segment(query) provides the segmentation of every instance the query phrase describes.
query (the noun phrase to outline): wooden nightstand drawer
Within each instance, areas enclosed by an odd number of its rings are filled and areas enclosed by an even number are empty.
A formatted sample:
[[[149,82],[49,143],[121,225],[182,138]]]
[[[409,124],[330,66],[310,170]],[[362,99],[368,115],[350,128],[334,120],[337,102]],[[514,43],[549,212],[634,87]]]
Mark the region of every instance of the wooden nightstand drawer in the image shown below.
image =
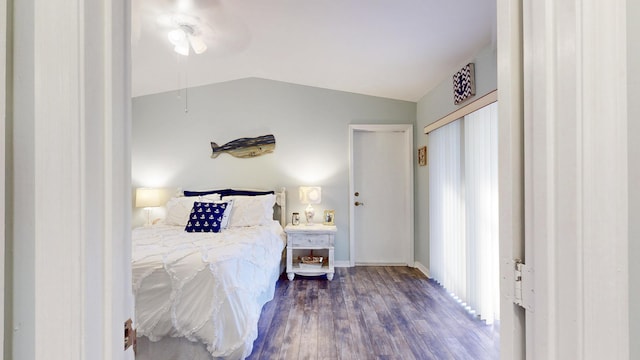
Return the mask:
[[[306,246],[313,246],[326,247],[331,246],[329,234],[318,235],[312,234],[293,234],[289,235],[290,245],[295,247]]]

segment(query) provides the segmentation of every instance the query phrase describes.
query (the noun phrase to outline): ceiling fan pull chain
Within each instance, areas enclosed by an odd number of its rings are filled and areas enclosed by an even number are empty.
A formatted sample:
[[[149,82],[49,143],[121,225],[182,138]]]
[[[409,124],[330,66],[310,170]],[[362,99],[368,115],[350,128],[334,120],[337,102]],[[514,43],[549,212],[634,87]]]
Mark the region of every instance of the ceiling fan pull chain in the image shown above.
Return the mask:
[[[189,109],[188,111],[188,66],[185,66],[185,109],[185,113],[188,113]],[[185,61],[185,63],[188,62],[188,57]]]

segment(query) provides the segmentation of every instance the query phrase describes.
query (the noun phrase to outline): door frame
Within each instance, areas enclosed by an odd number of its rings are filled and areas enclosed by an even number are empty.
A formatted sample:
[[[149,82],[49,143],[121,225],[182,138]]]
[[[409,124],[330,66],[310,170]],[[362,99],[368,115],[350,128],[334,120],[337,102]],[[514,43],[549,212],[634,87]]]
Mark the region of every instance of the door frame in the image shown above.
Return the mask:
[[[616,0],[605,5],[595,0],[586,0],[577,5],[570,2],[526,2],[498,0],[498,83],[500,107],[500,155],[501,359],[629,358],[628,238],[627,129],[626,98],[625,0]],[[529,269],[524,275],[536,289],[526,289],[523,281],[523,297],[529,298],[526,315],[511,303],[514,294],[513,261],[517,257],[523,260]],[[526,238],[523,250],[520,238]]]
[[[0,127],[5,135],[5,128],[6,130],[5,119],[7,112],[6,104],[7,72],[7,27],[3,25],[0,29]],[[0,220],[0,251],[0,286],[5,289],[5,215],[5,156],[0,156]],[[0,23],[7,24],[7,0],[0,0]],[[4,354],[4,344],[5,340],[4,325],[0,329],[0,354]],[[6,154],[5,136],[0,136],[0,149],[3,149],[3,154]],[[0,295],[0,310],[5,308],[5,290]],[[5,325],[4,316],[4,309],[0,314],[0,321]]]
[[[130,169],[130,24],[129,2],[122,0],[108,0],[100,2],[54,0],[41,2],[35,0],[15,1],[0,0],[3,12],[9,4],[9,13],[0,13],[8,21],[9,51],[0,44],[0,62],[7,61],[10,65],[2,95],[9,94],[11,116],[0,121],[11,128],[10,138],[6,138],[8,171],[5,185],[7,194],[3,201],[9,226],[5,239],[12,252],[8,254],[7,278],[12,282],[5,289],[6,310],[4,352],[7,357],[18,359],[54,358],[75,360],[84,359],[132,360],[135,356],[132,347],[125,351],[123,327],[126,320],[134,317],[130,259],[131,180]],[[51,204],[63,204],[58,211],[50,211]],[[59,42],[61,32],[69,40]],[[23,46],[13,47],[19,41]]]
[[[412,267],[415,267],[415,262],[414,251],[415,245],[414,210],[414,156],[413,145],[414,141],[413,130],[413,124],[351,124],[349,127],[349,263],[351,267],[355,266],[355,230],[354,221],[355,217],[354,194],[355,190],[354,181],[354,136],[356,132],[403,132],[405,139],[405,157],[407,173],[407,180],[403,187],[407,198],[406,211],[407,215],[404,226],[407,226],[409,237],[408,241],[410,245],[406,254],[407,264]]]
[[[526,358],[525,319],[525,310],[514,303],[515,295],[514,259],[526,260],[524,256],[524,229],[525,223],[524,216],[524,94],[523,76],[524,72],[523,55],[523,5],[521,1],[497,0],[497,34],[498,102],[498,161],[499,223],[500,295],[500,345],[501,359],[522,360]]]
[[[525,226],[525,262],[531,269],[534,288],[533,309],[526,314],[526,359],[606,358],[629,359],[628,244],[627,76],[626,47],[626,0],[616,0],[605,3],[597,0],[585,0],[580,2],[530,2],[523,8],[524,30],[523,42],[524,46]]]

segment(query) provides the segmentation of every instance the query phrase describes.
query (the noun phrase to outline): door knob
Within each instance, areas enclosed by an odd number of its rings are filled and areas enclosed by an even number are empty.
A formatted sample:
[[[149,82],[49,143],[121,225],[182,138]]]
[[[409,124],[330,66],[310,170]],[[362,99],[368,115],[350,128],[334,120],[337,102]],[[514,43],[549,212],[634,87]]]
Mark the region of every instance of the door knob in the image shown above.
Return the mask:
[[[353,204],[356,206],[363,206],[364,204],[363,202],[359,202],[357,201]]]

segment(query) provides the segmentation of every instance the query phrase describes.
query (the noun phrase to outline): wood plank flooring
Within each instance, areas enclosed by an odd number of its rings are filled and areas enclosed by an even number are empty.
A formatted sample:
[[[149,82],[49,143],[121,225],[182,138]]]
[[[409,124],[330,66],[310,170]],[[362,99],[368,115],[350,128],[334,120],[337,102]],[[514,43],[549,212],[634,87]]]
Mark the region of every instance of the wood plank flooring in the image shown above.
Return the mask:
[[[489,326],[468,313],[434,281],[428,279],[417,269],[406,267],[355,267],[351,268],[336,268],[336,273],[333,281],[327,281],[325,277],[297,277],[291,283],[284,275],[278,280],[274,299],[265,305],[259,323],[259,334],[249,359],[354,359],[499,359],[499,330],[497,325]]]

